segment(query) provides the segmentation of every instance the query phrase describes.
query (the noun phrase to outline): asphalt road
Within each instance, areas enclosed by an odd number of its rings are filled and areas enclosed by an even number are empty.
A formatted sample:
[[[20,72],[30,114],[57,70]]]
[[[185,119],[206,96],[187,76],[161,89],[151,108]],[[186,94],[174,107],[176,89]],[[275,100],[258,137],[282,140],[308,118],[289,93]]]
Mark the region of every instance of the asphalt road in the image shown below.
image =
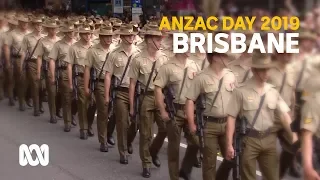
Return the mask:
[[[7,100],[0,102],[0,152],[1,156],[0,165],[0,170],[1,180],[18,180],[22,179],[27,180],[130,180],[139,180],[144,179],[141,175],[141,164],[138,152],[138,135],[134,143],[134,153],[130,156],[128,165],[121,165],[119,162],[119,155],[116,147],[110,148],[108,153],[101,153],[99,150],[99,144],[96,136],[85,141],[79,139],[79,132],[78,127],[74,127],[71,132],[67,133],[63,132],[63,121],[59,119],[58,124],[50,124],[48,111],[46,106],[46,112],[39,117],[34,117],[32,108],[24,112],[19,112],[17,106],[13,107],[7,106]],[[22,144],[39,144],[48,144],[50,160],[49,165],[45,167],[38,166],[34,167],[29,166],[21,167],[19,164],[19,146]],[[162,163],[160,168],[151,168],[151,180],[169,180],[166,155],[167,143],[165,143],[159,155]],[[192,179],[200,179],[201,175],[201,169],[194,168],[192,175]],[[185,152],[185,144],[184,138],[181,142],[180,157],[182,158]],[[297,180],[288,176],[285,180]],[[258,174],[256,179],[262,179]]]

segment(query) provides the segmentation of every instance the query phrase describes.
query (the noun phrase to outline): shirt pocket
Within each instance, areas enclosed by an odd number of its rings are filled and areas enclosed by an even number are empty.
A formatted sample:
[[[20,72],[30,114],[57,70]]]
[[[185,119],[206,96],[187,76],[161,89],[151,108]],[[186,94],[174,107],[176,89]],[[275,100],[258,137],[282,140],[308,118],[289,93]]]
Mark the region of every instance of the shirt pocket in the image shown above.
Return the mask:
[[[182,82],[183,78],[183,73],[178,71],[173,71],[172,75],[171,73],[169,80],[170,78],[170,83],[173,84],[179,84],[181,80]]]
[[[121,76],[123,72],[122,72],[124,69],[126,65],[125,59],[122,57],[117,57],[115,61],[115,67],[114,72],[116,75],[120,75]]]

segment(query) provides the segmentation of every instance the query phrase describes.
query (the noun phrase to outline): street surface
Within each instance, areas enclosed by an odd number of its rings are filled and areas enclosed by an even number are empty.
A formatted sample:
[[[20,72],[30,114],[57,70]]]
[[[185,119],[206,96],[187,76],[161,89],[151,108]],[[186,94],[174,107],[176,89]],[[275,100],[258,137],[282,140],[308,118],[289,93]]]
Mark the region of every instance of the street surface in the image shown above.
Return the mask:
[[[134,143],[134,153],[130,156],[128,165],[121,165],[119,162],[119,155],[116,147],[110,148],[108,153],[103,153],[99,151],[99,144],[96,134],[96,122],[94,123],[95,131],[95,136],[85,140],[79,140],[79,131],[78,126],[73,128],[69,133],[63,132],[63,120],[60,119],[57,124],[50,124],[47,106],[45,106],[45,113],[39,117],[33,117],[33,109],[28,109],[24,112],[19,112],[17,104],[15,107],[9,107],[6,100],[0,102],[0,153],[2,156],[0,162],[0,172],[2,180],[99,180],[140,180],[144,179],[141,175],[142,169],[138,151],[138,134]],[[39,166],[35,167],[28,166],[22,167],[19,164],[19,146],[22,144],[36,144],[40,145],[44,144],[48,144],[50,152],[50,161],[48,166],[44,167]],[[160,168],[151,168],[151,180],[169,180],[166,155],[167,143],[165,143],[159,155],[162,163]],[[196,180],[200,180],[201,174],[201,169],[194,168],[192,175],[192,179]],[[185,152],[185,139],[181,140],[180,158],[182,158]],[[296,180],[295,178],[288,177],[283,180]],[[258,174],[257,179],[262,179]],[[221,158],[218,162],[220,165]]]

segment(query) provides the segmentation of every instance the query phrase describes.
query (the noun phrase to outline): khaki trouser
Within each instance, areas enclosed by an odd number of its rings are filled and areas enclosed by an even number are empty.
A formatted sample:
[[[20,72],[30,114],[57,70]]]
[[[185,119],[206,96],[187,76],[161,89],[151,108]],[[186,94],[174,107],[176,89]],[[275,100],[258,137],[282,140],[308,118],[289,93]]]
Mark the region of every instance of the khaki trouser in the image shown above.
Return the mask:
[[[61,98],[63,114],[64,125],[66,126],[70,126],[71,125],[72,115],[72,91],[70,88],[67,74],[67,70],[61,70],[61,77],[59,80],[59,89],[61,93]]]
[[[131,139],[129,140],[130,137],[135,136],[135,125],[134,123],[130,123],[129,118],[129,97],[128,92],[125,92],[117,91],[116,95],[115,106],[115,116],[116,120],[117,140],[118,150],[121,157],[125,157],[128,148],[128,144],[132,143]]]
[[[274,180],[279,180],[279,176],[278,161],[276,145],[277,141],[277,135],[272,133],[266,137],[261,139],[246,136],[243,140],[243,147],[241,159],[241,180],[256,180],[256,162],[258,162],[263,179]]]
[[[88,102],[88,98],[85,93],[84,88],[84,81],[83,77],[79,76],[77,76],[78,87],[76,87],[78,91],[78,97],[77,104],[78,114],[80,130],[88,130],[88,123],[87,114]]]
[[[139,144],[140,156],[142,163],[143,168],[149,168],[151,167],[152,159],[151,157],[156,157],[162,146],[167,135],[165,124],[162,120],[161,117],[160,112],[156,109],[155,99],[154,95],[146,95],[142,103],[140,113],[140,139]],[[158,127],[158,132],[156,137],[155,137],[152,142],[153,134],[153,123],[156,122]]]
[[[97,85],[95,91],[96,106],[97,112],[97,125],[98,135],[98,139],[100,143],[106,143],[106,140],[105,140],[107,132],[108,116],[108,106],[105,105],[105,101],[104,90],[105,92],[104,86],[104,82],[97,82],[96,85]],[[92,126],[93,118],[92,120],[91,124]],[[93,112],[95,112],[94,110]]]
[[[37,65],[35,62],[29,61],[27,66],[28,66],[27,72],[27,76],[28,80],[31,90],[32,95],[31,96],[33,101],[34,111],[39,111],[42,106],[42,102],[41,98],[40,98],[42,94],[40,93],[43,91],[43,87],[41,87],[41,80],[38,80],[37,77]]]
[[[51,118],[56,117],[56,110],[60,108],[61,104],[60,102],[61,100],[60,93],[57,93],[56,90],[56,85],[51,83],[51,74],[48,70],[47,72],[44,72],[46,77],[45,78],[46,84],[48,95],[48,100],[49,110],[50,116]]]
[[[169,170],[170,180],[179,180],[179,158],[180,142],[182,129],[184,132],[186,140],[187,138],[188,147],[185,154],[183,161],[182,160],[181,171],[182,171],[187,174],[191,174],[192,168],[195,163],[196,163],[197,159],[197,155],[199,144],[198,139],[196,135],[190,133],[186,119],[181,117],[184,117],[184,112],[180,110],[177,111],[177,116],[175,116],[174,120],[170,120],[166,125],[167,125],[168,147],[168,153],[167,151],[168,159],[168,166]]]
[[[21,67],[21,63],[20,58],[16,58],[14,61],[14,72],[15,84],[14,86],[16,90],[18,97],[19,105],[21,106],[25,104],[26,90],[28,86],[28,81],[27,83],[25,71],[23,68],[22,71],[20,71]]]
[[[204,131],[204,144],[203,157],[203,161],[202,170],[203,180],[213,180],[217,179],[218,180],[223,178],[219,177],[216,178],[216,170],[217,152],[218,146],[224,158],[225,156],[225,150],[226,142],[225,129],[226,123],[219,124],[219,123],[210,122],[206,122],[205,128]],[[229,177],[223,177],[227,179]]]

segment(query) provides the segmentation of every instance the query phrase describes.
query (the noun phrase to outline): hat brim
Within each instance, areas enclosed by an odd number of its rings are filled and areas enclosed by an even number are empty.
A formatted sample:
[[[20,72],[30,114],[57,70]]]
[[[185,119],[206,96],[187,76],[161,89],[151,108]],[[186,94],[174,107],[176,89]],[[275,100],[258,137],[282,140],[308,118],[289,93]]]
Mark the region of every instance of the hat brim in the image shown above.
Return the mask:
[[[29,23],[31,21],[29,20],[18,18],[17,18],[18,23],[19,21],[22,22]]]
[[[12,20],[7,20],[8,23],[12,25],[18,25],[18,21]]]
[[[165,36],[161,33],[156,33],[144,32],[143,35],[156,36]]]
[[[58,31],[64,33],[71,32],[75,32],[75,30],[65,29],[61,29]]]
[[[298,37],[300,38],[298,39],[303,39],[316,41],[318,39],[314,36],[310,35],[303,35]]]
[[[74,32],[80,33],[84,33],[82,34],[89,33],[93,33],[95,32],[91,30],[89,31],[90,30],[85,31],[81,31],[80,29],[80,31],[78,30]]]
[[[139,32],[134,32],[134,31],[130,33],[128,32],[122,32],[119,30],[117,30],[113,33],[116,35],[129,35],[127,36],[132,35],[137,35],[138,33]]]
[[[60,26],[56,25],[57,26],[43,24],[42,26],[46,28],[58,28]]]

